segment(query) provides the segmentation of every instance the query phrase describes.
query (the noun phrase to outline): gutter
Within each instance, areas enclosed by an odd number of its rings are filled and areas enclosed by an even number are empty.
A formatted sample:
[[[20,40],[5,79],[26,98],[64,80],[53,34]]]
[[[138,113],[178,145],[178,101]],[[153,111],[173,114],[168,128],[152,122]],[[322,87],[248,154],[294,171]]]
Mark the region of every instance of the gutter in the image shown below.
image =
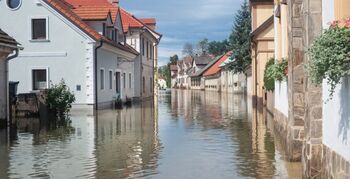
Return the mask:
[[[6,104],[7,116],[7,126],[10,126],[10,121],[11,123],[10,116],[11,118],[10,113],[10,103],[9,90],[9,86],[8,81],[9,83],[8,70],[8,61],[9,61],[17,57],[18,57],[19,53],[19,48],[17,47],[15,51],[15,54],[6,58],[6,62],[4,63],[6,63],[5,67],[6,81],[7,85],[6,86],[7,95],[6,99],[7,105]],[[23,49],[22,47],[21,49]]]
[[[94,85],[95,101],[95,108],[94,112],[97,118],[98,102],[98,80],[97,75],[98,73],[97,66],[98,68],[97,63],[97,59],[98,53],[97,55],[98,49],[100,49],[103,45],[103,41],[101,40],[99,45],[96,48],[95,46],[94,53]]]

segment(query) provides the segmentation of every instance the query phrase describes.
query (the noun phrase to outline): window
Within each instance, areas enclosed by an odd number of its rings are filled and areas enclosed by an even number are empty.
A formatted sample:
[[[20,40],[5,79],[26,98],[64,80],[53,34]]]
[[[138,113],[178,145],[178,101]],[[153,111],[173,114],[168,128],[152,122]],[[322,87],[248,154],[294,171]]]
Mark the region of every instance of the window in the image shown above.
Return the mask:
[[[109,88],[112,89],[113,89],[113,72],[111,69],[109,72]]]
[[[132,76],[130,72],[129,74],[129,87],[131,90],[132,86]]]
[[[104,90],[105,86],[105,78],[104,69],[100,69],[100,89],[103,90]]]
[[[154,50],[152,47],[152,43],[150,43],[150,56],[151,60],[153,60],[153,56]]]
[[[149,60],[149,43],[148,40],[146,44],[147,49],[146,53],[147,51],[147,60]]]
[[[46,18],[42,18],[40,19],[32,19],[32,40],[43,40],[47,39],[47,20]]]
[[[126,88],[126,75],[127,74],[123,73],[123,88]]]
[[[143,77],[142,84],[143,82],[142,86],[143,84],[143,93],[145,93],[145,77]]]
[[[32,71],[32,78],[33,82],[32,80],[33,88],[31,89],[35,90],[39,90],[46,89],[48,85],[47,84],[48,80],[47,79],[47,70],[45,69],[37,69]]]
[[[141,44],[142,48],[141,51],[142,49],[142,54],[144,57],[145,53],[144,54],[145,49],[144,44],[145,46],[144,42],[144,38],[141,39]]]
[[[102,31],[102,35],[105,36],[106,34],[106,23],[101,24],[103,25],[102,29],[103,27]]]
[[[12,9],[18,9],[21,4],[21,0],[7,0],[7,6]]]

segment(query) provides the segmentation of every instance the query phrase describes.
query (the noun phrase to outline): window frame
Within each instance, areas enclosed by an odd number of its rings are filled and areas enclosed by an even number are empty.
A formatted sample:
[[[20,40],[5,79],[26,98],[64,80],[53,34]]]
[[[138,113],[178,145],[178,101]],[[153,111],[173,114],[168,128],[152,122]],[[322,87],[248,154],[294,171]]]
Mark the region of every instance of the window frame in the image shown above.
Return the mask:
[[[9,0],[5,0],[6,2],[5,2],[8,9],[12,10],[13,11],[18,10],[20,8],[22,4],[22,0],[19,0],[19,4],[16,8],[12,8],[9,6],[9,2],[7,1],[11,1]]]
[[[129,73],[129,88],[132,89],[132,75],[133,74]]]
[[[49,35],[50,35],[49,32],[49,17],[47,16],[31,16],[29,19],[29,27],[27,28],[31,29],[29,31],[29,36],[28,34],[29,40],[29,41],[34,42],[48,42],[50,40]],[[45,19],[46,25],[45,23],[46,33],[46,38],[44,39],[33,39],[33,20],[38,20],[40,19]]]
[[[33,79],[34,81],[33,71],[36,70],[45,70],[46,72],[46,89],[50,88],[49,87],[49,81],[50,83],[49,74],[49,68],[47,67],[31,67],[29,73],[30,75],[29,76],[30,80],[29,78],[30,84],[31,82],[30,89],[28,90],[33,91],[38,91],[41,89],[34,89],[34,86],[33,81],[34,83]]]
[[[113,71],[111,68],[109,71],[109,89],[112,90],[113,90]]]
[[[123,89],[127,88],[126,87],[126,73],[124,71],[122,77],[123,75]]]
[[[99,74],[100,76],[99,80],[100,78],[100,89],[101,91],[105,90],[105,69],[104,68],[100,68]],[[102,77],[103,75],[103,79]],[[101,73],[102,72],[104,73]]]

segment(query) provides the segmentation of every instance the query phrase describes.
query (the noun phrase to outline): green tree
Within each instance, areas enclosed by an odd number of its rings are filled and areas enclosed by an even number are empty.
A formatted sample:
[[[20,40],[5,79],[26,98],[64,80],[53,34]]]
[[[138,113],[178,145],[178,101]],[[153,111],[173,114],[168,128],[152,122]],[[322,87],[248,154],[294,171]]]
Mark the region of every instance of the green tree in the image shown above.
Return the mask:
[[[223,54],[229,51],[230,50],[229,43],[227,39],[226,39],[222,41],[213,41],[209,42],[208,50],[209,54],[214,54],[212,55],[218,56]]]
[[[207,38],[203,38],[205,39],[200,40],[197,45],[197,52],[198,54],[202,54],[208,52],[209,44],[209,40]]]
[[[230,63],[230,69],[235,73],[245,73],[251,64],[251,56],[250,47],[251,43],[250,39],[251,27],[251,16],[249,6],[247,1],[245,0],[240,9],[235,16],[235,18],[232,32],[229,38],[230,45],[233,52],[232,57],[232,59],[236,59]]]
[[[177,63],[179,59],[178,55],[176,54],[171,57],[170,58],[170,64],[174,65],[177,64]]]

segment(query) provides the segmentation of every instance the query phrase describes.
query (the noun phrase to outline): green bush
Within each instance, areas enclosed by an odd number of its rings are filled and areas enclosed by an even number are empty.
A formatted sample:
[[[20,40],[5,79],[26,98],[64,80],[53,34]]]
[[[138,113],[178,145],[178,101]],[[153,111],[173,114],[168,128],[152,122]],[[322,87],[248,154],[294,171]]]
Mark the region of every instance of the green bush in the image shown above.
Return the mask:
[[[274,91],[275,83],[275,81],[282,81],[284,80],[286,76],[286,72],[288,65],[288,60],[286,59],[281,59],[283,60],[279,63],[275,63],[275,59],[271,58],[266,64],[264,74],[264,88],[268,91]]]
[[[54,113],[58,118],[62,118],[67,117],[69,112],[72,107],[72,103],[75,102],[75,97],[66,84],[64,80],[60,80],[62,81],[58,84],[52,85],[51,86],[47,91],[46,96],[46,104],[48,107],[50,112]]]
[[[275,81],[273,77],[273,72],[272,74],[273,70],[272,69],[274,65],[275,61],[276,60],[272,58],[272,59],[269,60],[266,64],[264,74],[264,86],[267,91],[274,91],[275,85]]]
[[[338,26],[339,22],[335,20],[330,28],[324,31],[320,36],[316,38],[314,42],[311,46],[308,52],[310,57],[307,67],[310,79],[315,84],[320,85],[325,78],[330,87],[330,98],[332,98],[337,84],[340,84],[343,77],[350,75],[350,30],[349,26],[342,27]]]

